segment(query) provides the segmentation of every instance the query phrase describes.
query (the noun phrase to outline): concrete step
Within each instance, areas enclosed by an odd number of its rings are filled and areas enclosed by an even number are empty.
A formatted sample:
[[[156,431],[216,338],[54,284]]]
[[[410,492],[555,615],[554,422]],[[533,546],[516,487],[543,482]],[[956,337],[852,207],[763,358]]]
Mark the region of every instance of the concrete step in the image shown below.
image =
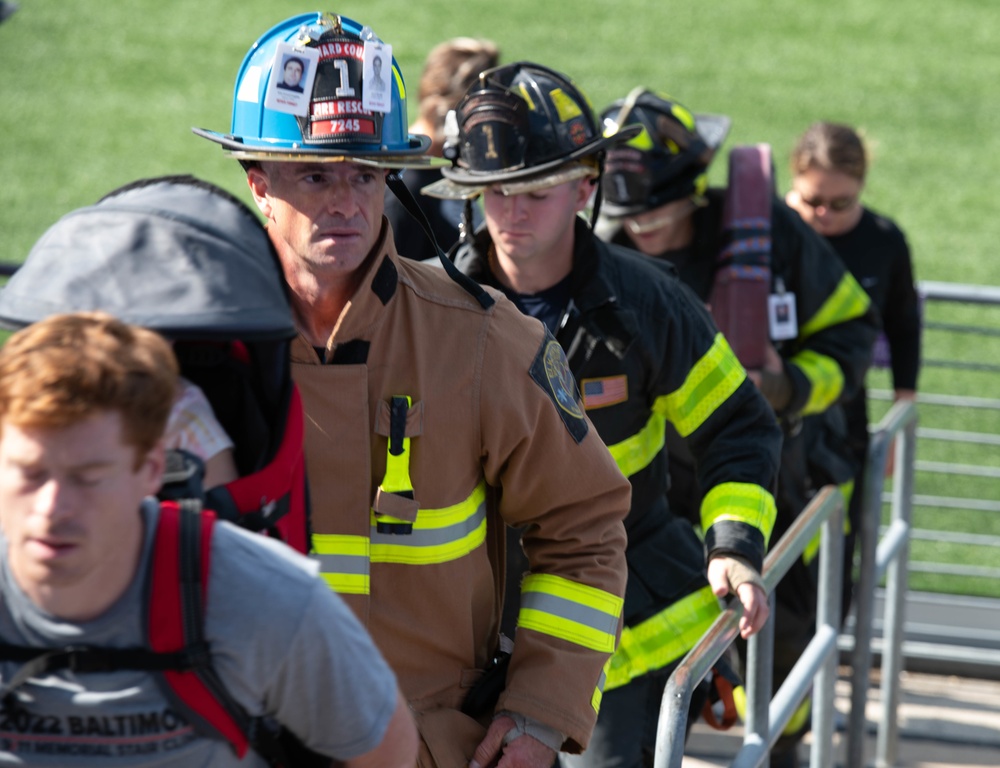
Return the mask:
[[[900,729],[897,768],[961,768],[965,766],[1000,766],[1000,682],[996,681],[904,671],[901,677],[901,704],[898,712]],[[742,743],[742,729],[737,725],[728,732],[720,733],[699,722],[693,729],[689,739],[683,764],[684,768],[706,768],[729,765]],[[836,766],[845,768],[846,737],[841,729],[846,722],[850,700],[849,670],[843,669],[836,687],[836,705],[839,715],[838,731],[834,734]],[[867,765],[873,765],[876,751],[876,733],[881,712],[878,685],[878,672],[874,671],[866,711],[866,736],[865,757]],[[800,747],[800,766],[809,765],[809,736]]]

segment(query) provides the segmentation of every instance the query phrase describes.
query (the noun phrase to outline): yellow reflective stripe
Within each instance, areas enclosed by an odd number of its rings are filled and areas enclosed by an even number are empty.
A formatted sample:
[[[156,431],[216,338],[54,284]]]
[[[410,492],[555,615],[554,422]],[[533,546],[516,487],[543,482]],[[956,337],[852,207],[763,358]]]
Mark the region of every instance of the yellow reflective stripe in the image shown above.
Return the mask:
[[[845,272],[837,287],[823,304],[815,315],[802,325],[799,338],[803,340],[826,328],[864,315],[870,305],[870,297],[857,282],[850,272]]]
[[[313,534],[313,552],[310,557],[319,563],[322,578],[337,592],[352,594],[370,594],[370,562],[388,562],[421,565],[445,562],[464,556],[482,544],[486,533],[486,516],[485,509],[486,487],[482,480],[467,500],[441,510],[421,509],[411,534],[404,536],[378,533],[375,527],[375,515],[371,513],[371,537],[334,534]]]
[[[805,727],[811,715],[811,694],[803,700],[793,714],[788,723],[782,732],[782,735],[794,735]]]
[[[690,435],[723,403],[733,394],[746,377],[745,372],[722,334],[718,332],[711,347],[692,367],[684,383],[677,391],[657,399],[654,408],[666,415],[682,437]]]
[[[849,508],[855,487],[855,479],[853,478],[839,485],[839,487],[844,499],[844,507],[845,511],[844,518],[844,529],[845,535],[851,533],[851,524],[849,516],[846,512]]]
[[[530,574],[523,580],[521,592],[521,606],[518,618],[518,627],[541,632],[596,651],[610,652],[614,650],[623,599],[598,588],[576,582],[551,574]]]
[[[843,390],[844,382],[843,371],[834,359],[811,350],[804,350],[791,357],[790,362],[800,369],[810,382],[810,392],[808,400],[802,410],[803,415],[821,413],[836,402]]]
[[[404,82],[400,72],[396,66],[392,66],[392,72],[395,79],[401,100],[406,100],[406,92]]]
[[[603,668],[597,685],[592,696],[591,703],[595,713],[599,713],[602,700],[608,666],[610,662],[610,656]]]
[[[337,593],[370,595],[369,556],[369,541],[366,537],[335,534],[323,534],[313,533],[312,540],[314,550],[310,557],[319,562],[322,579]]]
[[[377,533],[374,511],[371,514],[371,562],[379,562],[424,565],[452,561],[468,554],[484,542],[486,534],[486,486],[483,480],[467,499],[452,506],[440,509],[420,509],[411,534],[403,536]]]
[[[803,549],[802,560],[804,564],[808,565],[814,560],[818,553],[821,542],[821,537],[822,531],[817,531]],[[849,505],[854,486],[854,478],[838,486],[844,498],[845,510]],[[851,529],[849,516],[845,514],[843,520],[843,529],[845,536],[849,534]]]
[[[721,612],[721,608],[710,587],[706,586],[682,599],[639,624],[623,630],[620,644],[608,667],[605,692],[619,687],[644,674],[664,667],[682,656],[693,647]]]
[[[714,486],[704,497],[701,507],[701,518],[703,530],[707,531],[713,525],[721,520],[728,520],[744,523],[762,531],[766,545],[770,538],[776,517],[776,507],[774,497],[761,486],[749,483],[729,482]]]
[[[608,447],[611,454],[623,475],[630,477],[645,468],[662,449],[665,443],[665,430],[666,420],[663,414],[654,412],[640,432],[626,439]]]
[[[641,151],[651,151],[654,147],[654,143],[652,138],[647,129],[643,126],[642,130],[637,135],[627,142],[627,145],[635,148]],[[617,132],[618,127],[616,126],[611,135]],[[607,129],[604,135],[609,135]]]

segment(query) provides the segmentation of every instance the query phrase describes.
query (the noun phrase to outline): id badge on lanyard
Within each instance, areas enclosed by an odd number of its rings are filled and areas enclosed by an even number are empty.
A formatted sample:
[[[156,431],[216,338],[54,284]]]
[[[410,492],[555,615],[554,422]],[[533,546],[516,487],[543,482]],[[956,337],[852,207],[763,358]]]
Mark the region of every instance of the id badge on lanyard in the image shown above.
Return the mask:
[[[785,292],[783,280],[778,278],[775,285],[776,291],[768,296],[768,318],[770,338],[774,341],[780,341],[797,338],[798,334],[795,293]]]

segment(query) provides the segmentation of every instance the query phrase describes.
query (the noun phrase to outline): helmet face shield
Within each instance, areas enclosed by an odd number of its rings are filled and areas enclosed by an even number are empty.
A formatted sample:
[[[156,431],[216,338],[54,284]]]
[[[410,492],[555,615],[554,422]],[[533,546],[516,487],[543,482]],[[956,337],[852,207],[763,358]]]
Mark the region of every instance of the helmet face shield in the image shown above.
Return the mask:
[[[610,149],[606,159],[603,191],[606,211],[608,205],[618,208],[634,205],[638,202],[648,200],[652,192],[652,181],[654,177],[649,154],[633,147],[626,146]]]
[[[642,127],[640,133],[626,144],[609,151],[605,175],[603,213],[611,217],[630,216],[657,208],[675,200],[702,195],[707,187],[707,170],[712,158],[728,132],[729,120],[721,116],[693,116],[687,109],[665,97],[640,88],[604,110],[602,115],[606,135],[617,135],[620,123],[639,123]]]
[[[427,166],[438,161],[423,156],[431,144],[428,137],[409,134],[404,81],[389,47],[369,29],[345,17],[312,12],[287,19],[266,32],[249,50],[238,73],[234,93],[231,133],[225,135],[197,128],[194,133],[221,144],[241,160],[356,161],[381,167]],[[296,82],[286,83],[289,71],[296,77]]]

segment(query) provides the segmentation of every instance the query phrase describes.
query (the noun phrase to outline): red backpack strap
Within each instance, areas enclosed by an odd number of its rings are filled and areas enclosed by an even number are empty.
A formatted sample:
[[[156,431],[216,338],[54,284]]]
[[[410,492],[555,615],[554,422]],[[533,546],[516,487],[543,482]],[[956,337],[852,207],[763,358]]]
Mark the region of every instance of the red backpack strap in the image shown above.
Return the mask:
[[[301,553],[308,553],[310,549],[309,525],[306,500],[306,474],[304,452],[304,419],[300,393],[294,383],[290,393],[286,422],[282,440],[273,460],[260,470],[227,484],[225,488],[245,526],[253,530],[276,529],[281,540]],[[214,495],[221,489],[212,489],[207,503],[211,505],[220,500]]]
[[[212,538],[215,516],[209,512],[197,513],[170,501],[161,503],[159,521],[153,549],[149,593],[146,600],[148,645],[154,652],[169,653],[189,648],[200,649],[205,661],[190,671],[166,670],[161,675],[168,688],[202,732],[214,732],[230,743],[241,759],[249,747],[248,730],[250,721],[246,714],[229,696],[211,665],[209,649],[204,638],[204,611],[206,602]]]

